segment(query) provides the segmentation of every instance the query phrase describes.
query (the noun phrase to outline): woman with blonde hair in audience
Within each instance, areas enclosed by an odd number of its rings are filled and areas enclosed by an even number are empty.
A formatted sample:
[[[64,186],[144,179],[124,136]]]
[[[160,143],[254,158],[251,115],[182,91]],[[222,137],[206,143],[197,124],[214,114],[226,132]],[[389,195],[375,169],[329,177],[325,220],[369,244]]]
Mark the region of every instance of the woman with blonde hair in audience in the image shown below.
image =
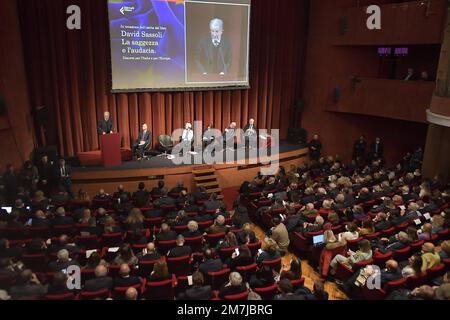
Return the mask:
[[[84,209],[82,215],[82,217],[78,220],[79,224],[88,224],[92,216],[91,211],[90,209]]]
[[[140,209],[138,208],[134,208],[129,212],[128,216],[124,222],[128,230],[141,229],[143,229],[144,225],[143,226],[144,221],[144,217]]]
[[[450,240],[446,240],[441,243],[441,250],[439,253],[439,255],[441,259],[441,261],[445,259],[449,259],[450,257]]]
[[[438,233],[439,232],[444,229],[444,225],[445,219],[440,215],[434,215],[432,219],[432,224],[431,222],[432,228],[431,233],[434,234]]]
[[[256,262],[260,264],[264,261],[269,260],[274,260],[280,258],[281,256],[278,245],[277,245],[276,241],[270,238],[268,238],[264,240],[265,247],[263,250],[258,256],[256,260]]]

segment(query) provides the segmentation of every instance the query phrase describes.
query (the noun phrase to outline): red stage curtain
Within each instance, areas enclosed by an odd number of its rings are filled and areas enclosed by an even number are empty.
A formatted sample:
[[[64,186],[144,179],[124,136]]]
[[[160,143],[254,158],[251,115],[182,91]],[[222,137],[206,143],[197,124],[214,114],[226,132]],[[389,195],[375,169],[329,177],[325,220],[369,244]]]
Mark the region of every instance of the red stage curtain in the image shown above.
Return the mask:
[[[62,155],[71,156],[79,152],[99,149],[99,141],[96,131],[96,120],[101,118],[104,110],[110,110],[117,130],[122,134],[122,146],[129,147],[137,137],[141,124],[146,122],[153,134],[155,144],[159,134],[170,133],[176,128],[182,128],[185,122],[201,120],[206,124],[213,123],[216,128],[223,129],[232,121],[236,121],[239,128],[243,127],[250,117],[254,117],[259,128],[280,128],[281,137],[285,137],[293,115],[292,106],[299,96],[306,43],[308,0],[252,0],[250,62],[250,90],[203,91],[198,92],[142,93],[110,94],[110,64],[109,37],[106,0],[19,0],[19,9],[32,106],[48,106],[50,121],[46,128],[47,144],[57,144]],[[79,5],[82,13],[82,29],[71,31],[66,28],[66,8],[73,4]]]

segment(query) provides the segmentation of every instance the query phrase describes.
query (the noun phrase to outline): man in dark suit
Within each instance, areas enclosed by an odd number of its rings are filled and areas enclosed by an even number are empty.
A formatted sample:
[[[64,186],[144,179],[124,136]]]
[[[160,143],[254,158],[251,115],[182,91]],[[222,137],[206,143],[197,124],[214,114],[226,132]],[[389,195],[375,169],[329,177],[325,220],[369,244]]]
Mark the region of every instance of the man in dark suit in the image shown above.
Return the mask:
[[[144,151],[151,145],[151,133],[148,129],[147,124],[143,124],[142,126],[142,130],[139,134],[138,138],[134,144],[133,145],[133,156],[140,158],[144,157],[143,156]]]
[[[114,281],[114,287],[119,287],[124,288],[133,286],[141,283],[141,281],[139,277],[130,275],[130,268],[128,264],[121,264],[119,272],[119,277],[115,278]]]
[[[221,205],[220,201],[217,200],[217,195],[216,193],[212,193],[208,201],[205,202],[203,206],[206,211],[210,211],[214,210],[219,209]]]
[[[156,261],[160,259],[161,259],[161,255],[158,253],[157,252],[154,243],[148,243],[147,246],[146,251],[143,252],[139,259],[139,262],[144,261]]]
[[[74,223],[74,221],[72,217],[70,217],[66,216],[66,213],[64,208],[62,207],[58,207],[55,214],[55,218],[52,219],[52,222],[53,226],[60,226],[73,225]]]
[[[144,182],[140,182],[138,186],[138,189],[135,193],[134,191],[133,197],[134,203],[136,207],[141,208],[145,207],[147,205],[149,197],[149,192],[146,190]]]
[[[22,271],[17,280],[15,285],[9,290],[9,292],[13,300],[24,299],[38,299],[44,296],[47,292],[47,287],[42,285],[37,277],[30,269],[25,269],[27,270]]]
[[[110,117],[110,113],[107,111],[105,111],[104,114],[103,119],[99,120],[98,123],[98,133],[99,135],[112,134],[113,132],[113,123],[111,118]]]
[[[354,160],[358,163],[365,160],[366,149],[367,147],[367,143],[364,136],[362,134],[359,139],[354,143],[353,152],[353,160]]]
[[[71,174],[72,170],[71,170],[70,166],[67,165],[64,159],[60,159],[59,164],[59,166],[57,170],[57,176],[60,187],[64,189],[69,195],[72,198],[74,198],[74,194],[72,190]]]
[[[212,299],[214,295],[211,286],[207,285],[208,286],[204,286],[204,278],[201,272],[196,272],[192,275],[193,287],[186,290],[184,294],[180,294],[179,299],[182,300],[208,300]]]
[[[199,266],[199,271],[203,273],[205,275],[209,272],[215,272],[223,270],[224,268],[222,261],[218,258],[215,259],[214,256],[213,251],[210,249],[206,249],[204,252],[204,262],[202,262]]]
[[[111,290],[113,285],[113,280],[111,277],[107,276],[108,272],[107,268],[102,265],[100,265],[95,268],[95,278],[90,280],[87,280],[83,288],[83,291],[92,292],[103,290]]]
[[[187,246],[184,245],[185,241],[184,237],[182,235],[178,235],[176,242],[177,242],[177,246],[169,251],[167,255],[170,258],[180,257],[189,256],[193,253],[191,247]]]
[[[322,145],[317,134],[316,133],[313,137],[313,138],[309,143],[308,147],[309,149],[309,153],[310,159],[314,161],[318,161],[319,160],[321,155]]]
[[[175,231],[171,230],[170,231],[170,227],[167,223],[163,223],[161,226],[161,228],[160,232],[156,235],[156,239],[159,241],[169,241],[174,240],[177,238],[177,234]]]
[[[220,75],[227,75],[229,72],[231,67],[232,53],[231,42],[223,36],[224,28],[224,24],[222,20],[216,18],[210,21],[210,32],[211,36],[201,40],[195,55],[195,63],[199,72],[205,75],[211,74]]]
[[[383,159],[383,143],[382,145],[381,140],[378,136],[375,141],[371,146],[369,156],[370,156],[370,160],[373,161],[381,159]]]

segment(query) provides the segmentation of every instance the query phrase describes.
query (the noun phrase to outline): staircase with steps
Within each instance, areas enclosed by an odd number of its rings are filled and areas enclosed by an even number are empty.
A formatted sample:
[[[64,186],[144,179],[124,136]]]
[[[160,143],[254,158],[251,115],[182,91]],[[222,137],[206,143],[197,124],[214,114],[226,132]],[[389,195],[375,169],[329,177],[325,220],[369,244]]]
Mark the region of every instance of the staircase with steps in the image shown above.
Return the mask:
[[[204,187],[209,194],[216,193],[218,199],[223,199],[222,190],[219,185],[216,174],[215,168],[212,166],[199,166],[193,168],[192,173],[193,173],[197,188]]]

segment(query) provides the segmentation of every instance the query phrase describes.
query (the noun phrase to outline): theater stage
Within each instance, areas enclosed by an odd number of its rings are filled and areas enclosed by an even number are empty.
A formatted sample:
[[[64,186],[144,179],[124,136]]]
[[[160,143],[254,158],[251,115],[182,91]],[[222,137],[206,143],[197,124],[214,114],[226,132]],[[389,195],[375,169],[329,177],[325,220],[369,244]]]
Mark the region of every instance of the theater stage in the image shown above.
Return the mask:
[[[158,180],[164,180],[168,187],[172,187],[179,181],[183,181],[186,187],[191,191],[195,186],[192,170],[196,168],[200,168],[205,165],[177,165],[173,162],[163,157],[153,157],[148,160],[138,161],[131,161],[125,162],[119,167],[106,168],[98,166],[80,167],[74,167],[72,176],[73,188],[76,193],[81,187],[92,197],[102,188],[109,193],[113,193],[119,184],[123,184],[126,189],[135,191],[139,182],[145,182],[147,188],[151,188],[157,185]],[[256,176],[261,167],[267,166],[268,160],[279,158],[279,165],[284,166],[287,170],[291,164],[298,165],[307,160],[308,149],[302,145],[281,141],[277,158],[275,152],[270,159],[265,153],[249,156],[248,152],[243,156],[238,157],[237,151],[234,152],[234,160],[213,165],[216,171],[216,175],[220,186],[222,189],[240,186],[242,181],[249,180]]]

